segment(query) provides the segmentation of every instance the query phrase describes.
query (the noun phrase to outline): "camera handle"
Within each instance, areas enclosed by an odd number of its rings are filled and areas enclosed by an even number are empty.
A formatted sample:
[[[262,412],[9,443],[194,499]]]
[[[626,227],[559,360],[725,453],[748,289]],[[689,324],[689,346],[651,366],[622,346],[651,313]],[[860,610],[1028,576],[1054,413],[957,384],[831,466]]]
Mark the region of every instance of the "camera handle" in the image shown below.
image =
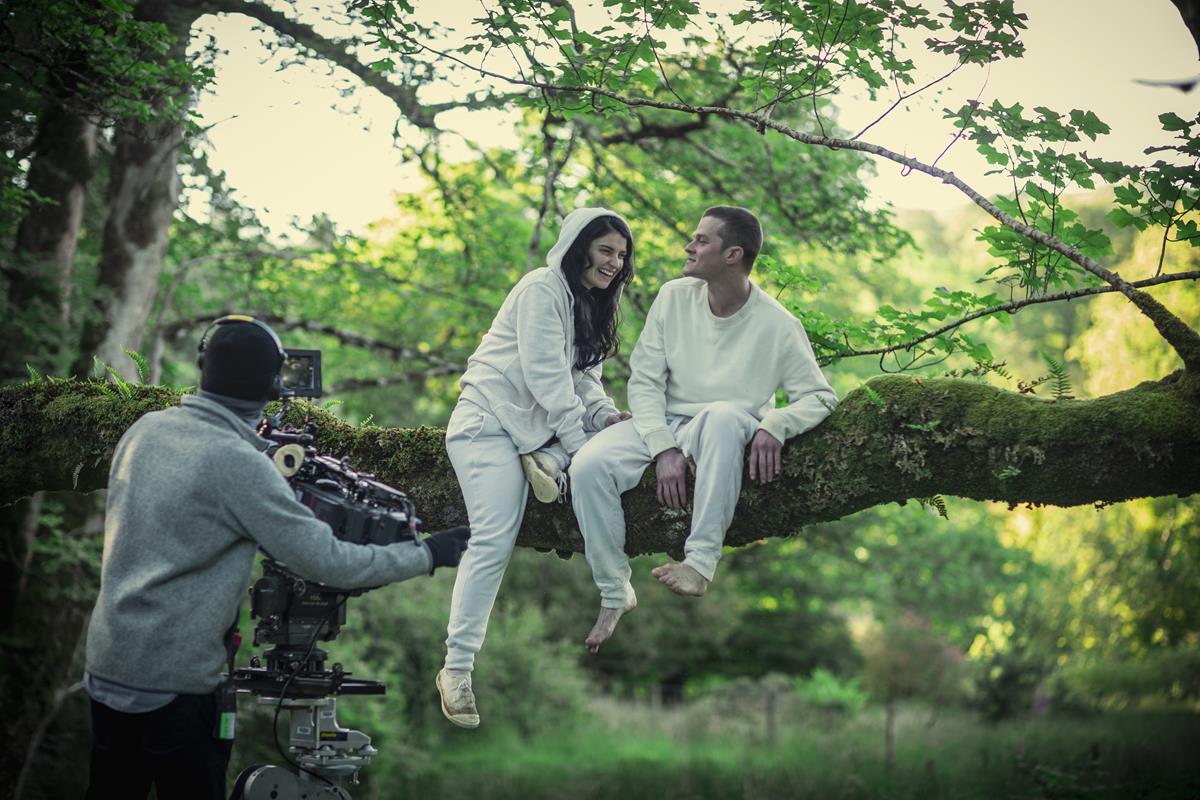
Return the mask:
[[[260,425],[260,435],[278,430],[282,427],[284,418],[288,410],[292,396],[286,389],[281,396],[281,407],[278,413],[274,416],[264,415],[264,419]]]
[[[362,732],[341,727],[336,721],[336,697],[303,699],[259,697],[259,704],[279,707],[290,712],[289,750],[302,770],[295,774],[277,765],[258,765],[247,768],[238,777],[229,800],[298,800],[305,798],[328,800],[350,800],[350,794],[341,787],[341,782],[357,783],[358,771],[379,752],[370,744],[370,737]]]

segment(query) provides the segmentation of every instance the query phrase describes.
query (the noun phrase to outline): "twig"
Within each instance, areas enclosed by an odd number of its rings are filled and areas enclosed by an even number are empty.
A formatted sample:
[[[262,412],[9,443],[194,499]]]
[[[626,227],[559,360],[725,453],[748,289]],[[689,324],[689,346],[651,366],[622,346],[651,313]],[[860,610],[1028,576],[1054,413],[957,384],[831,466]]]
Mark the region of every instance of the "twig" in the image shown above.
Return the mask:
[[[1068,301],[1078,298],[1119,291],[1113,286],[1092,287],[1036,297],[1031,297],[978,310],[913,339],[885,347],[866,350],[851,350],[835,353],[824,359],[823,364],[842,358],[870,355],[880,355],[911,348],[920,343],[939,336],[962,325],[974,320],[1002,312],[1015,312],[1023,307],[1049,302]],[[1139,289],[1182,280],[1200,280],[1200,271],[1193,271],[1158,276],[1133,283]]]

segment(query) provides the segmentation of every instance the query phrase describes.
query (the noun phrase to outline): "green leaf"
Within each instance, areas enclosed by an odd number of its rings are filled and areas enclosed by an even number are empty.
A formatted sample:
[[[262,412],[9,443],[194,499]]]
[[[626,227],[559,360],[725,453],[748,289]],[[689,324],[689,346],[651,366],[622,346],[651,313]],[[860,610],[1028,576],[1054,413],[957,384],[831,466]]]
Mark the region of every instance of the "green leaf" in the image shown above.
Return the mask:
[[[1111,130],[1109,126],[1101,121],[1092,111],[1071,110],[1070,115],[1071,123],[1086,135],[1094,142],[1098,135],[1108,134]]]
[[[112,367],[106,365],[105,368],[115,387],[120,396],[124,399],[132,399],[134,392],[132,384],[124,380],[120,374]]]
[[[1165,131],[1185,131],[1190,124],[1172,112],[1167,112],[1157,116]]]
[[[1134,206],[1139,204],[1142,198],[1142,191],[1135,186],[1127,184],[1114,186],[1114,196],[1117,202],[1125,205]]]
[[[147,359],[139,353],[133,350],[126,348],[122,348],[123,352],[130,357],[136,366],[140,383],[145,383],[149,374],[149,365]]]
[[[869,386],[863,384],[862,388],[871,403],[877,407],[882,407],[887,405],[881,395]]]
[[[1112,223],[1118,227],[1125,227],[1134,226],[1140,231],[1145,230],[1148,226],[1147,221],[1143,218],[1132,215],[1125,208],[1117,207],[1109,211],[1106,216]]]

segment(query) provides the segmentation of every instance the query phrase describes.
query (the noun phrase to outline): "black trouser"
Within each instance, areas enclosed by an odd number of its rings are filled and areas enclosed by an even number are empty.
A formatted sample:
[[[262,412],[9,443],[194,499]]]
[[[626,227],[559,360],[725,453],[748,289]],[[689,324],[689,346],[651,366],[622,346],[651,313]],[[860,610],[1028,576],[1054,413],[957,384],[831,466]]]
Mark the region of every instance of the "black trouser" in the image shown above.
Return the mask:
[[[225,777],[233,742],[213,737],[218,714],[215,694],[201,695],[181,695],[163,708],[140,714],[119,712],[93,700],[91,704],[93,742],[88,800],[112,800],[116,798],[145,799],[153,783],[159,800],[182,798],[201,800],[225,800]]]

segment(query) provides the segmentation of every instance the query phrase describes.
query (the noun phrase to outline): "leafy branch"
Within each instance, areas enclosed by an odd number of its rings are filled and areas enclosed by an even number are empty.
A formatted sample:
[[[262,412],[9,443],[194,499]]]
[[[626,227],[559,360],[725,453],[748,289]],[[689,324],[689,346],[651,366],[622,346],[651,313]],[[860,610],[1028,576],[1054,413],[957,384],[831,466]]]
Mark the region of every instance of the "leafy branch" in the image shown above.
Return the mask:
[[[1044,303],[1065,301],[1115,292],[1117,288],[1110,286],[1095,286],[992,305],[970,312],[933,330],[906,340],[875,348],[861,349],[845,348],[821,354],[821,364],[827,364],[840,359],[860,356],[889,354],[901,350],[909,350],[922,343],[940,337],[970,322],[999,313],[1014,313],[1024,307]],[[1133,286],[1140,289],[1182,280],[1200,280],[1200,271],[1170,274],[1133,282]]]
[[[1019,146],[1020,163],[1013,164],[1014,177],[1047,179],[1052,188],[1027,180],[1025,190],[1040,196],[1040,212],[1031,218],[1028,206],[1023,216],[1014,201],[991,201],[952,172],[870,142],[826,135],[801,131],[766,112],[742,110],[723,105],[689,103],[652,96],[655,75],[613,77],[577,66],[555,78],[545,77],[547,70],[539,70],[539,77],[515,77],[466,60],[471,48],[454,53],[421,41],[419,30],[392,14],[383,25],[407,45],[480,76],[535,90],[544,98],[553,98],[568,117],[578,112],[567,104],[582,99],[593,112],[631,112],[637,109],[657,109],[696,116],[712,115],[751,126],[760,133],[770,130],[802,144],[866,153],[938,179],[958,190],[999,222],[1002,227],[985,231],[997,253],[1018,253],[1013,237],[1020,237],[1091,274],[1121,293],[1152,321],[1163,338],[1175,349],[1189,369],[1200,370],[1200,334],[1153,298],[1095,260],[1109,245],[1078,224],[1063,230],[1063,211],[1056,200],[1069,179],[1086,186],[1093,172],[1114,182],[1131,173],[1131,167],[1063,153],[1061,148]],[[973,102],[948,115],[960,121],[959,136],[966,132],[983,148],[998,135],[990,125],[1020,141],[1056,143],[1079,140],[1081,134],[1093,139],[1108,128],[1090,112],[1074,111],[1067,117],[1039,106],[1037,120],[1026,119],[1019,104],[1009,107],[994,103],[985,109]],[[926,39],[929,49],[977,64],[1020,53],[1018,34],[1025,20],[1004,3],[952,4],[947,25],[953,33],[945,39]],[[781,5],[776,13],[795,16],[789,23],[800,34],[794,45],[825,48],[824,30],[818,32],[798,6]],[[1041,292],[1056,284],[1060,271],[1056,257],[1025,260],[1045,265],[1036,285],[1029,274],[1026,286],[1038,285]],[[868,41],[864,54],[857,49],[858,75],[871,84],[886,85],[882,75],[863,59],[878,50],[876,41]],[[682,30],[697,10],[676,8],[665,24]],[[620,2],[624,21],[635,18],[636,3]],[[611,55],[619,50],[626,39],[608,43],[593,36]],[[733,15],[734,23],[755,21],[753,11]],[[389,7],[387,3],[365,1],[367,7]],[[1082,237],[1072,244],[1063,236]],[[654,58],[648,47],[643,60]],[[831,78],[827,84],[831,91],[837,82]],[[908,22],[926,22],[915,15]],[[775,49],[771,58],[783,55]]]

